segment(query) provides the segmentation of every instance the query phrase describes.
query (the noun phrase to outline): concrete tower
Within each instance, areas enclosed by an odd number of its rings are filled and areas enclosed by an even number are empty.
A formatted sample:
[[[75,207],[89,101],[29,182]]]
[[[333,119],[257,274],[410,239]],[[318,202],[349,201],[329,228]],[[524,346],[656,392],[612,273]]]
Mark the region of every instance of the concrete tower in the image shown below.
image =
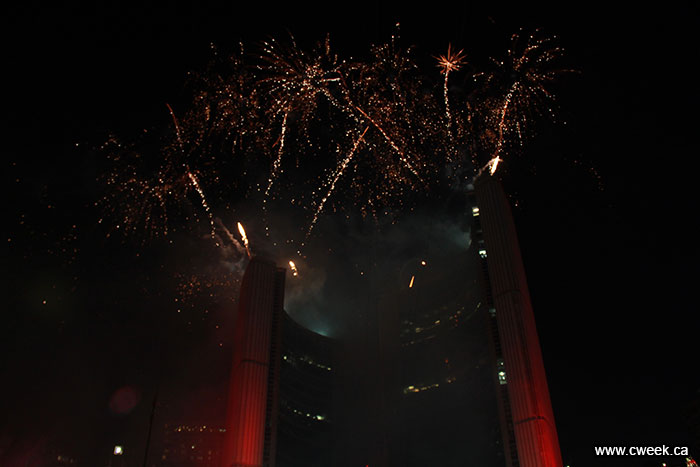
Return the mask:
[[[242,280],[239,307],[235,326],[233,363],[231,373],[226,430],[221,467],[261,467],[275,464],[276,433],[280,359],[281,327],[284,293],[285,269],[277,268],[274,263],[254,257],[247,267]]]
[[[530,297],[510,205],[499,182],[489,175],[482,175],[475,182],[476,206],[472,209],[476,220],[476,236],[477,246],[488,276],[488,288],[498,379],[499,399],[507,467],[562,467],[562,462],[558,439]],[[479,227],[484,234],[480,236]]]

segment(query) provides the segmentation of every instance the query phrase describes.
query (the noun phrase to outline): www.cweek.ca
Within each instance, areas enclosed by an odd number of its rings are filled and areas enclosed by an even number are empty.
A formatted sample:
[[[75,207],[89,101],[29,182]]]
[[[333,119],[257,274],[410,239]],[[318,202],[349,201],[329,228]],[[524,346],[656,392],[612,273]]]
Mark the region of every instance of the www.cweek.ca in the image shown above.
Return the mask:
[[[598,446],[594,447],[596,455],[633,456],[672,456],[687,456],[689,451],[687,447],[678,446],[674,447],[663,445],[661,446],[634,446],[628,447]]]

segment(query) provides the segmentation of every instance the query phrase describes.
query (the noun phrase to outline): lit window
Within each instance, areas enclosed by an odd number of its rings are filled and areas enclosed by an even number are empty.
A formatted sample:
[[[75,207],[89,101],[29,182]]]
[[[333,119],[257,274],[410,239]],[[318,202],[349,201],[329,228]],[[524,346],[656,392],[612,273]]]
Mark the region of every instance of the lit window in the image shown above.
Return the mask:
[[[477,207],[473,207],[472,209],[472,213],[474,217],[479,216],[479,208]]]
[[[486,258],[487,256],[486,250],[484,249],[480,249],[478,252],[480,257],[482,258]]]

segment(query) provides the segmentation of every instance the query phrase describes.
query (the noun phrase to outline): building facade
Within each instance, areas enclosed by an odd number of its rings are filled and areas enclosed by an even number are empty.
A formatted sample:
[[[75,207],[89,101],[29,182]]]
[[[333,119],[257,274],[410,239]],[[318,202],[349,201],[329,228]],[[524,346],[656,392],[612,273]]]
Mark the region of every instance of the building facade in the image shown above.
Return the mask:
[[[276,460],[276,467],[302,467],[329,466],[333,464],[335,418],[334,407],[337,344],[335,340],[316,333],[301,326],[285,313],[283,321],[282,346],[282,359],[280,373],[280,382]]]
[[[225,438],[222,453],[222,467],[274,466],[275,462],[280,361],[281,325],[283,309],[285,270],[277,267],[274,263],[258,258],[253,258],[248,265],[242,279],[239,305],[234,332],[234,346],[229,395]]]
[[[246,269],[242,280],[239,306],[234,333],[234,352],[229,393],[227,421],[220,465],[224,467],[261,467],[268,466],[291,467],[331,466],[333,449],[333,410],[334,378],[333,363],[336,345],[334,341],[300,326],[283,309],[285,270],[266,260],[253,258]]]
[[[507,467],[560,467],[562,463],[559,445],[537,331],[523,264],[510,205],[500,184],[495,178],[485,175],[474,181],[475,204],[472,209],[475,222],[474,238],[486,277],[485,288],[496,368],[497,393]]]
[[[227,422],[221,465],[225,467],[295,467],[368,465],[387,467],[482,465],[488,467],[562,467],[561,456],[535,322],[510,205],[498,181],[489,175],[475,179],[472,194],[472,244],[464,258],[444,257],[440,264],[453,264],[436,275],[412,276],[407,290],[385,295],[358,311],[358,338],[345,342],[321,336],[297,324],[283,310],[284,270],[265,260],[252,258],[244,274],[236,326]]]

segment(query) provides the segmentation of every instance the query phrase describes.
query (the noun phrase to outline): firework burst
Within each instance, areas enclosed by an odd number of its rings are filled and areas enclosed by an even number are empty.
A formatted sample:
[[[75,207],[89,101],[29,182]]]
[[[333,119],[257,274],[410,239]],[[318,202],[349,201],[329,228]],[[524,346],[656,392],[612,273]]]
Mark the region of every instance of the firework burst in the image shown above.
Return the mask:
[[[492,95],[488,98],[486,107],[491,109],[486,113],[489,129],[487,133],[490,137],[493,147],[489,161],[482,171],[486,169],[493,175],[501,161],[505,145],[513,139],[522,144],[524,137],[534,119],[546,115],[554,119],[555,96],[548,88],[562,73],[574,71],[557,66],[563,55],[563,49],[553,44],[553,38],[544,38],[537,32],[524,38],[519,34],[514,34],[511,38],[511,46],[507,52],[506,58],[502,60],[491,59],[496,67],[492,72],[476,74],[478,79],[483,79],[484,89]]]
[[[186,198],[191,182],[184,171],[180,171],[166,158],[164,163],[154,169],[151,165],[149,158],[145,153],[133,146],[124,145],[115,138],[111,138],[100,148],[107,152],[112,169],[101,179],[107,188],[107,195],[95,204],[106,210],[108,216],[114,219],[113,229],[121,231],[128,235],[144,230],[151,237],[169,234],[169,218],[175,206],[181,203]]]
[[[156,234],[168,234],[170,222],[205,214],[211,237],[216,239],[216,206],[230,206],[231,201],[261,197],[264,223],[268,201],[289,195],[292,204],[307,210],[308,216],[300,232],[306,243],[322,214],[352,208],[375,217],[387,207],[403,207],[423,189],[434,185],[447,165],[455,167],[452,177],[463,177],[467,167],[472,175],[496,171],[514,142],[522,142],[534,117],[553,114],[554,96],[549,86],[564,70],[556,66],[564,51],[537,33],[527,37],[513,35],[510,49],[491,71],[474,74],[476,89],[468,93],[450,93],[450,75],[466,66],[466,56],[449,45],[446,54],[435,57],[443,78],[440,89],[430,85],[412,57],[413,49],[400,47],[396,34],[385,44],[372,46],[366,60],[339,59],[331,50],[328,36],[308,52],[299,48],[291,35],[286,43],[271,39],[263,43],[252,61],[241,51],[210,66],[204,73],[191,75],[192,103],[179,117],[169,105],[172,132],[143,146],[124,147],[112,139],[104,148],[115,168],[105,179],[109,192],[103,203],[111,210],[118,229],[131,232],[143,227]],[[479,172],[469,168],[483,165]],[[195,202],[194,208],[182,210]]]
[[[309,131],[311,122],[318,116],[318,107],[320,98],[325,97],[333,101],[332,94],[329,88],[340,81],[340,68],[344,65],[331,53],[329,36],[322,44],[317,44],[314,53],[308,54],[297,47],[294,37],[290,35],[290,45],[285,45],[273,39],[262,44],[261,64],[257,68],[262,77],[257,81],[257,88],[260,95],[265,97],[263,104],[265,108],[264,113],[270,122],[281,121],[278,139],[270,146],[277,146],[276,152],[264,196],[268,196],[276,178],[282,173],[282,162],[291,114],[307,147],[313,145]]]
[[[466,62],[462,49],[455,53],[452,52],[451,44],[448,44],[447,54],[435,57],[439,63],[437,65],[441,72],[444,76],[443,91],[447,136],[451,147],[454,148],[454,138],[452,132],[452,115],[450,109],[448,92],[449,88],[448,82],[450,73],[453,71],[458,71]],[[452,155],[452,150],[447,153]]]

